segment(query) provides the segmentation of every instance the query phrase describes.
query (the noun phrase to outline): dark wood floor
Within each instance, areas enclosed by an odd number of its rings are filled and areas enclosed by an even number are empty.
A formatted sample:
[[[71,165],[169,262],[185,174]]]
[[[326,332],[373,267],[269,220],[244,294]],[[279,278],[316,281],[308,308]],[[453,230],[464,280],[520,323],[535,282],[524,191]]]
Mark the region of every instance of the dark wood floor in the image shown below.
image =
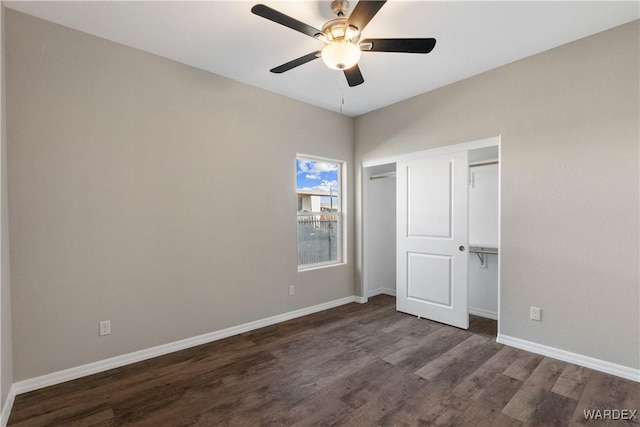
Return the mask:
[[[10,426],[113,426],[129,425],[152,426],[405,426],[409,425],[492,426],[639,425],[638,421],[585,421],[583,409],[640,409],[640,384],[498,344],[495,340],[495,322],[473,317],[470,330],[466,331],[396,312],[394,297],[378,296],[365,305],[351,304],[226,339],[18,396],[9,421]]]

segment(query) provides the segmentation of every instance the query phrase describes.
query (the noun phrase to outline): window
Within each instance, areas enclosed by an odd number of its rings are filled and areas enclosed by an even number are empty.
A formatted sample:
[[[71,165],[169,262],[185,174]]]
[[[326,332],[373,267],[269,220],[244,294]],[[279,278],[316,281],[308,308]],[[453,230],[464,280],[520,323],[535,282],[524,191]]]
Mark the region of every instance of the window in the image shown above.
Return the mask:
[[[297,194],[298,202],[297,225],[298,249],[298,265],[300,270],[304,269],[336,264],[343,262],[343,241],[342,179],[344,162],[319,158],[298,156],[296,160]]]

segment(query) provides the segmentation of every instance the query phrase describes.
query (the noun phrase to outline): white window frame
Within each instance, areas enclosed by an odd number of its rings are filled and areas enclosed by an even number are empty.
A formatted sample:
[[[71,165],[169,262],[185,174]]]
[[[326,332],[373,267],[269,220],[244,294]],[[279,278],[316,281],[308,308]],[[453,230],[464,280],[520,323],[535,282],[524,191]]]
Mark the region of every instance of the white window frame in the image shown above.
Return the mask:
[[[337,212],[332,214],[337,214],[338,218],[338,229],[337,256],[335,261],[330,261],[318,263],[298,265],[298,271],[301,272],[342,265],[347,263],[346,252],[347,254],[347,243],[346,208],[347,204],[345,202],[347,195],[347,172],[346,161],[342,160],[311,155],[298,153],[296,155],[296,167],[294,170],[295,174],[296,202],[297,204],[297,160],[305,160],[338,164],[337,182],[338,180]],[[297,205],[296,208],[296,257],[299,257],[297,221],[300,214],[297,210]],[[323,215],[327,212],[305,212],[304,215],[314,215],[312,214]]]

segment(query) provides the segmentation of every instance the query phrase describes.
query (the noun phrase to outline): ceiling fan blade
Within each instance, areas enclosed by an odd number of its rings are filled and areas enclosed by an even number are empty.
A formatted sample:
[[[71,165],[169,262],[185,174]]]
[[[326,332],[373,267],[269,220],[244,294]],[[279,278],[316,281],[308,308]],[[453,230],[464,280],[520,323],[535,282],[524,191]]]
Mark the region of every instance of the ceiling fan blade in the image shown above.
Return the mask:
[[[386,0],[377,0],[373,1],[369,0],[359,0],[350,16],[348,18],[348,25],[352,25],[356,27],[361,31],[362,31],[380,9],[386,2]]]
[[[315,38],[315,36],[322,33],[322,31],[309,25],[297,20],[282,13],[263,4],[258,4],[252,7],[251,12],[257,15],[307,35]]]
[[[366,39],[360,42],[361,48],[364,51],[389,52],[420,53],[428,53],[432,51],[436,44],[436,39],[432,38],[404,38],[400,39]]]
[[[349,87],[357,86],[364,83],[364,79],[362,75],[358,65],[357,64],[352,67],[343,71],[348,83]]]
[[[270,70],[273,73],[282,73],[304,64],[320,57],[321,51],[317,51],[312,53],[311,53],[281,65]]]

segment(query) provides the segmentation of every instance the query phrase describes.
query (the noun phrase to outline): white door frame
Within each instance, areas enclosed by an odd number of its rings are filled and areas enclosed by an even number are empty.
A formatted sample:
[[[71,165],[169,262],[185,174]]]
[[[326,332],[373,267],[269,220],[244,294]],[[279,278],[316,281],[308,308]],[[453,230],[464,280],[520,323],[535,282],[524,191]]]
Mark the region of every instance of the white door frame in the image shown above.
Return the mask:
[[[367,260],[366,239],[367,237],[364,232],[367,228],[367,220],[366,203],[368,192],[368,181],[365,169],[370,167],[396,163],[400,161],[408,161],[434,155],[447,154],[455,152],[497,146],[499,151],[499,158],[502,163],[501,153],[501,135],[468,142],[442,146],[426,150],[363,161],[361,164],[361,201],[362,222],[361,226],[362,234],[361,242],[362,290],[363,295],[359,298],[359,302],[367,302],[369,295],[368,281],[366,264]],[[501,247],[501,163],[498,168],[498,217],[498,239],[499,247]],[[501,310],[500,306],[501,284],[501,251],[498,253],[498,335],[500,332],[500,316]]]

